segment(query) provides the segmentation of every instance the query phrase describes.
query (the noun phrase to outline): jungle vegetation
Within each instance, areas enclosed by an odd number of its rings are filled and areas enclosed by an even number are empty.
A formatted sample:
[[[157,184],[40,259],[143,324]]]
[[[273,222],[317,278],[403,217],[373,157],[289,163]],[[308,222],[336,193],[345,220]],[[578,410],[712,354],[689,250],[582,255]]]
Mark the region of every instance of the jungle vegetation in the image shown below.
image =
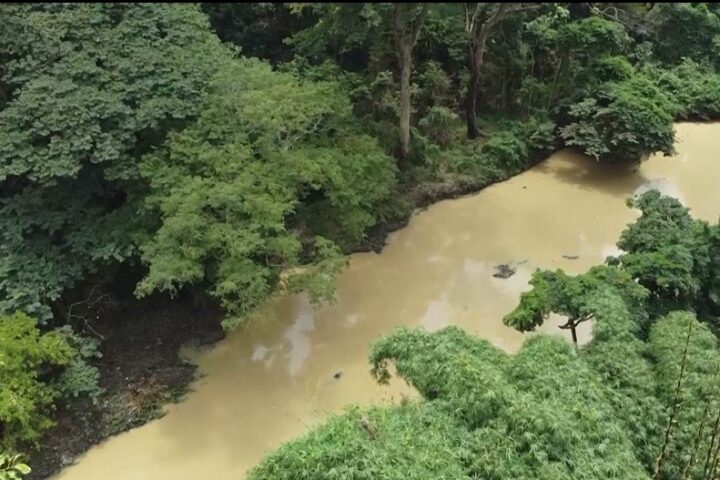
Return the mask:
[[[187,296],[222,306],[226,329],[241,324],[254,309],[278,292],[305,291],[317,302],[330,299],[347,254],[369,242],[369,234],[406,217],[418,204],[478,189],[522,171],[556,148],[570,147],[604,162],[637,162],[656,152],[673,153],[673,121],[716,119],[720,113],[720,8],[715,4],[464,3],[430,4],[120,4],[31,3],[0,5],[3,32],[0,42],[0,385],[0,478],[17,478],[27,469],[15,452],[32,450],[52,423],[55,407],[102,396],[96,364],[102,339],[93,330],[88,312],[128,281],[136,297]],[[506,321],[520,330],[531,330],[551,311],[569,316],[569,327],[583,320],[595,321],[595,340],[581,351],[547,338],[534,339],[514,358],[454,329],[434,334],[400,330],[375,345],[372,358],[379,380],[386,377],[385,361],[392,360],[427,400],[388,411],[350,412],[307,437],[320,464],[346,465],[316,474],[302,470],[301,444],[291,444],[267,460],[254,478],[282,478],[279,468],[295,478],[371,478],[404,474],[490,478],[644,478],[710,478],[717,466],[717,401],[711,389],[718,294],[717,227],[694,220],[672,200],[649,195],[635,201],[645,215],[619,239],[625,255],[580,277],[542,271],[533,278],[534,289]],[[355,427],[359,415],[368,415],[378,432],[377,442]],[[368,464],[341,463],[349,447],[380,456],[354,455]],[[697,406],[679,400],[687,388],[699,393]],[[625,406],[645,428],[628,428]],[[457,351],[456,361],[440,361],[442,351]],[[325,445],[328,438],[345,438],[340,446]],[[633,404],[650,392],[645,408]],[[403,444],[416,441],[412,456]],[[662,440],[666,420],[673,430]]]

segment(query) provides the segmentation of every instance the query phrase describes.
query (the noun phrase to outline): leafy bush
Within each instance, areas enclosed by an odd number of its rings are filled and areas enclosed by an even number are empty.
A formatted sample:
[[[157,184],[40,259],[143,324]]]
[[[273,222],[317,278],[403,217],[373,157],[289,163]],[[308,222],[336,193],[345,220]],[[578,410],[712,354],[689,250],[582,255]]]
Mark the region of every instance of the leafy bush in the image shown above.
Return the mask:
[[[55,380],[55,384],[62,397],[66,399],[73,399],[81,397],[89,397],[95,405],[103,391],[99,384],[100,378],[99,370],[88,362],[96,358],[101,358],[102,354],[98,350],[99,342],[93,338],[80,336],[67,325],[57,331],[63,334],[75,353],[73,357],[66,366],[61,375]]]
[[[418,404],[362,411],[355,409],[330,421],[301,439],[289,443],[266,459],[249,475],[252,480],[296,478],[360,480],[375,478],[492,478],[500,480],[528,478],[569,480],[573,478],[636,480],[650,478],[633,454],[631,443],[606,395],[607,390],[596,373],[560,338],[536,337],[528,341],[517,356],[509,356],[486,341],[470,336],[453,326],[434,333],[401,328],[379,340],[372,348],[371,357],[374,375],[382,382],[389,378],[388,363],[394,363],[399,375],[420,391],[424,399]]]
[[[675,117],[681,120],[696,119],[707,120],[717,118],[720,114],[720,75],[708,68],[702,66],[690,60],[685,60],[673,69],[663,69],[656,67],[649,67],[646,72],[657,84],[661,90],[669,96],[675,104]]]
[[[443,478],[463,478],[463,472],[453,445],[457,436],[453,419],[440,410],[429,404],[408,404],[393,409],[373,408],[364,411],[357,408],[350,408],[346,414],[332,418],[322,427],[308,434],[304,438],[287,444],[271,455],[250,474],[252,480],[291,480],[304,479],[323,480],[338,479],[349,480],[382,479],[393,480]]]
[[[480,185],[506,178],[510,174],[516,173],[528,165],[535,156],[551,151],[555,146],[555,131],[556,127],[554,123],[541,117],[531,117],[526,121],[502,121],[493,126],[494,132],[489,134],[485,143],[465,142],[433,155],[433,161],[443,165],[432,165],[437,169],[445,169],[450,172],[470,176],[475,179],[481,179]]]
[[[481,150],[481,154],[484,160],[489,162],[494,165],[501,166],[510,170],[522,167],[529,158],[529,151],[527,139],[520,136],[515,132],[510,130],[502,130],[491,135],[484,144]]]
[[[597,82],[622,81],[630,79],[635,73],[634,68],[627,58],[622,56],[604,56],[599,58],[590,65],[588,72]]]
[[[570,106],[568,112],[569,122],[560,129],[561,135],[565,141],[566,145],[576,147],[586,154],[603,161],[617,161],[638,160],[645,156],[659,151],[669,155],[674,152],[673,116],[675,108],[673,102],[646,76],[638,75],[628,80],[606,83],[595,91],[592,96],[584,99]]]
[[[555,125],[549,121],[532,118],[526,122],[508,122],[500,127],[499,131],[490,135],[480,151],[483,158],[493,164],[514,171],[527,165],[532,152],[546,152],[551,149],[555,138],[554,133]]]
[[[165,148],[145,157],[141,167],[153,190],[145,205],[162,219],[156,235],[141,248],[150,271],[136,290],[142,296],[158,290],[174,293],[183,286],[201,285],[221,300],[229,315],[225,325],[236,324],[277,289],[306,289],[324,298],[332,297],[334,277],[345,263],[340,248],[361,238],[365,229],[377,221],[376,208],[389,194],[394,182],[395,166],[373,139],[356,131],[350,118],[350,102],[332,82],[302,82],[289,73],[274,72],[268,64],[246,58],[227,67],[212,80],[211,90],[199,120],[179,134],[172,134]]]
[[[27,464],[23,463],[21,455],[13,455],[0,452],[0,480],[21,480],[23,476],[28,474],[32,471]]]
[[[22,313],[17,313],[11,316],[0,317],[0,383],[0,430],[2,434],[2,447],[12,448],[22,443],[31,443],[36,441],[45,429],[51,426],[50,412],[59,393],[57,389],[41,379],[49,368],[66,366],[73,358],[75,353],[64,335],[58,331],[41,334],[34,320]]]
[[[460,118],[450,110],[444,107],[431,107],[426,114],[418,123],[419,130],[433,142],[442,148],[446,148],[450,146],[454,138],[454,127]]]
[[[720,51],[720,19],[715,8],[705,3],[659,3],[651,12],[649,20],[656,24],[655,31],[656,38],[654,52],[661,61],[672,64],[680,63],[684,57],[699,61],[717,62]]]

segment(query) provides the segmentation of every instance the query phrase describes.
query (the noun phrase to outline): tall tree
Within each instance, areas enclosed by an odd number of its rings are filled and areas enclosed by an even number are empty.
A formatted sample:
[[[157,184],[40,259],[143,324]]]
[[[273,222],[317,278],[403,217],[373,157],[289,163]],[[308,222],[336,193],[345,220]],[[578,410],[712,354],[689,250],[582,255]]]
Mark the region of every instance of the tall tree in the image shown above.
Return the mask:
[[[48,305],[58,301],[65,290],[102,266],[126,259],[135,254],[135,236],[147,232],[134,202],[143,194],[144,183],[139,178],[137,156],[161,144],[168,132],[183,125],[197,114],[209,75],[232,57],[209,28],[208,19],[193,5],[150,4],[20,4],[0,6],[0,15],[14,33],[0,37],[0,56],[8,98],[0,115],[0,312],[11,313],[19,309],[42,320],[52,316]]]
[[[481,70],[484,64],[488,40],[491,34],[502,21],[511,14],[537,9],[541,5],[534,4],[512,3],[465,3],[465,30],[468,41],[468,64],[469,74],[465,104],[465,112],[468,138],[473,139],[478,137],[480,133],[477,124],[477,117],[476,108]]]
[[[358,3],[354,4],[297,4],[292,10],[299,14],[309,5],[318,19],[315,25],[293,36],[292,42],[296,47],[298,52],[316,60],[329,56],[340,63],[343,57],[353,51],[363,51],[366,56],[376,59],[376,65],[382,71],[374,73],[381,74],[396,61],[399,86],[397,95],[398,113],[399,145],[397,156],[402,160],[406,159],[411,149],[412,86],[411,79],[413,68],[413,50],[419,39],[428,11],[427,5],[419,3]]]
[[[410,130],[412,104],[411,77],[413,64],[412,57],[412,51],[418,40],[427,11],[425,4],[401,3],[394,3],[394,33],[400,78],[399,101],[399,119],[400,153],[401,159],[406,159],[410,152],[411,145]]]

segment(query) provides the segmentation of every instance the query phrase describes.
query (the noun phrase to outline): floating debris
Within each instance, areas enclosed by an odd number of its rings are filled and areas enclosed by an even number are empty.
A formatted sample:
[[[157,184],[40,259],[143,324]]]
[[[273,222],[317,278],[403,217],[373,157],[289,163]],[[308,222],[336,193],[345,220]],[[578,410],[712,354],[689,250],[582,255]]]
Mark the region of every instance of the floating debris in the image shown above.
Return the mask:
[[[495,267],[495,269],[498,271],[492,276],[496,278],[506,279],[510,277],[516,273],[516,269],[511,267],[510,264],[502,264]]]
[[[339,380],[341,377],[343,373],[342,371],[337,371],[333,376],[333,377],[335,380]]]
[[[563,258],[570,260],[575,260],[579,258],[579,256],[575,255],[563,255],[562,254]]]

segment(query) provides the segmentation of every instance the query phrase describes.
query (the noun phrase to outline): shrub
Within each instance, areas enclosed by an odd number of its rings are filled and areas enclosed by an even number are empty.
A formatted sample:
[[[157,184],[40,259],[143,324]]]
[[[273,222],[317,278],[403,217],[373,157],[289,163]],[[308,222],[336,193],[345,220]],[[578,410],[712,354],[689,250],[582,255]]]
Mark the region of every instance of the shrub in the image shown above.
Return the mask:
[[[83,396],[90,398],[95,405],[103,391],[99,384],[100,373],[97,368],[89,363],[92,359],[103,357],[98,350],[99,342],[92,338],[78,335],[68,326],[64,326],[60,331],[74,350],[74,355],[55,383],[62,397],[66,399],[73,399]]]
[[[560,133],[566,145],[576,147],[584,153],[600,160],[609,161],[638,160],[642,157],[660,151],[668,155],[674,153],[673,117],[675,106],[671,99],[666,95],[646,76],[638,75],[630,79],[619,82],[608,82],[594,91],[593,95],[570,106],[568,113],[570,122],[561,128]]]
[[[491,164],[513,170],[526,166],[531,157],[532,151],[545,152],[551,150],[555,139],[554,133],[555,125],[549,121],[532,118],[525,122],[507,122],[506,127],[491,135],[481,149],[481,154]]]
[[[25,475],[29,474],[31,470],[29,466],[22,462],[22,455],[13,455],[6,453],[0,453],[0,480],[20,480]]]
[[[12,448],[21,443],[37,441],[43,431],[53,424],[49,415],[55,399],[59,394],[57,389],[42,380],[42,376],[51,368],[66,365],[73,360],[74,352],[65,335],[56,331],[42,334],[37,327],[37,322],[21,312],[10,316],[0,317],[0,383],[0,430],[3,436],[0,444],[6,448]]]
[[[448,148],[453,140],[453,126],[458,122],[458,116],[446,107],[436,106],[429,109],[427,113],[418,123],[419,130],[433,142],[442,148]]]
[[[720,115],[720,77],[717,73],[690,60],[685,60],[681,64],[670,70],[650,66],[647,70],[647,74],[652,77],[662,91],[667,94],[675,104],[675,117],[681,120],[696,119],[706,120],[716,118]]]

